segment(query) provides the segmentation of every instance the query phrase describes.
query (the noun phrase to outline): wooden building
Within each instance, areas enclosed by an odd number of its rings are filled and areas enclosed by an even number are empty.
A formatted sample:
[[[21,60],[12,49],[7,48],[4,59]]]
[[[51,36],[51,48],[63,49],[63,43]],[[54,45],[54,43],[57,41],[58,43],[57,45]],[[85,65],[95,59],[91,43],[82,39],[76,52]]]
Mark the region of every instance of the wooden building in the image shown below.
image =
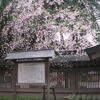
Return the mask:
[[[99,44],[95,46],[90,48],[87,48],[86,51],[89,56],[91,60],[100,60],[100,44]]]
[[[50,87],[55,87],[56,94],[57,98],[63,97],[67,95],[65,94],[76,93],[81,93],[85,94],[90,93],[88,94],[94,93],[92,94],[99,93],[100,93],[100,62],[97,60],[90,60],[90,57],[86,54],[79,55],[75,53],[71,52],[70,54],[58,55],[55,56],[55,54],[54,50],[43,50],[41,51],[21,52],[11,53],[7,55],[6,59],[7,61],[2,62],[0,66],[1,75],[0,76],[0,86],[0,95],[11,95],[11,96],[15,94],[18,96],[25,96],[42,97],[43,95],[43,86]],[[33,68],[37,68],[35,72]],[[52,96],[52,91],[51,94],[50,96]],[[26,74],[28,71],[28,75]],[[45,62],[45,66],[44,64]],[[41,65],[41,69],[40,67]]]

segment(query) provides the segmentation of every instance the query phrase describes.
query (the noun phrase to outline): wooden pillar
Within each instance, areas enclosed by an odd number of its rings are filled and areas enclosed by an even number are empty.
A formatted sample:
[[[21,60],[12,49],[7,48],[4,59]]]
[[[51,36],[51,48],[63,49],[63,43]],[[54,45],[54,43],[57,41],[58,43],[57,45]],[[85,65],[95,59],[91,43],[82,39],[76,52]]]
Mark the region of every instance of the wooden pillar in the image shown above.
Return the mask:
[[[54,99],[55,100],[56,100],[56,97],[55,88],[53,87],[51,88],[53,93]]]
[[[68,72],[66,71],[64,71],[65,81],[65,88],[68,88]]]
[[[43,86],[43,98],[41,99],[46,100],[46,88],[47,87]]]
[[[45,71],[46,78],[47,90],[47,100],[51,99],[50,98],[50,85],[49,72],[49,59],[50,58],[46,59],[46,71],[45,69],[46,73]]]
[[[75,89],[78,89],[78,77],[79,77],[77,69],[75,71]]]
[[[17,100],[17,96],[16,87],[16,83],[17,71],[17,65],[18,65],[15,61],[14,72],[13,76],[14,74],[13,79],[14,77],[13,82],[13,96],[12,100]]]
[[[75,89],[75,83],[76,85],[75,78],[75,70],[73,69],[70,74],[71,74],[71,84],[70,82],[71,86],[71,89]]]

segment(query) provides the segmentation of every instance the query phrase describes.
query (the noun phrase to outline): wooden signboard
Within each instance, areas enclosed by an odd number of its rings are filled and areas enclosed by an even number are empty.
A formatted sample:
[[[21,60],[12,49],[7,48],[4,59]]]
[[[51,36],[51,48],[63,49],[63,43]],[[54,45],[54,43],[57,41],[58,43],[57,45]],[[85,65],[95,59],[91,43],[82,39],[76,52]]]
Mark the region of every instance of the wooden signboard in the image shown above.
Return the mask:
[[[20,85],[20,86],[25,84],[26,85],[32,84],[33,85],[43,85],[41,86],[46,85],[47,87],[47,96],[49,99],[49,66],[48,61],[49,63],[49,58],[51,58],[55,57],[55,51],[51,49],[49,50],[42,50],[26,51],[18,52],[14,52],[7,54],[6,60],[10,60],[14,61],[15,65],[14,74],[14,80],[13,85],[14,87],[12,88],[14,88],[13,92],[14,90],[13,95],[13,100],[16,100],[17,98],[17,91],[16,84]]]
[[[28,84],[33,83],[45,83],[45,63],[41,62],[42,63],[39,62],[37,63],[19,63],[18,66],[18,83],[30,83]]]

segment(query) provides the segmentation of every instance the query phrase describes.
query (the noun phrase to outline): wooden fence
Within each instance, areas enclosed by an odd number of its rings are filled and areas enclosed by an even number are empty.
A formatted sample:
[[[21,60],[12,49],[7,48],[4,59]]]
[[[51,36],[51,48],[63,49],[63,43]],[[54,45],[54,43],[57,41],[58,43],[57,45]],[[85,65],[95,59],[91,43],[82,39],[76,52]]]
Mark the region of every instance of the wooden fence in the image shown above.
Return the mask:
[[[54,71],[52,70],[50,74],[50,85],[56,87],[60,88],[75,89],[81,89],[79,90],[86,89],[100,89],[100,69],[98,68],[72,68],[74,69],[69,69],[61,71],[60,70],[58,71]]]
[[[90,68],[71,68],[63,70],[57,70],[51,69],[49,74],[50,76],[50,87],[55,87],[56,96],[59,98],[59,97],[63,97],[64,96],[68,93],[100,93],[100,68],[94,68],[88,67]],[[14,69],[12,68],[1,68],[0,71],[0,96],[5,95],[13,95],[14,91]],[[42,86],[37,88],[36,86],[30,84],[18,85],[16,83],[16,92],[18,96],[33,96],[40,97],[38,96],[42,97],[43,95],[43,88]],[[52,90],[51,93],[52,95]]]

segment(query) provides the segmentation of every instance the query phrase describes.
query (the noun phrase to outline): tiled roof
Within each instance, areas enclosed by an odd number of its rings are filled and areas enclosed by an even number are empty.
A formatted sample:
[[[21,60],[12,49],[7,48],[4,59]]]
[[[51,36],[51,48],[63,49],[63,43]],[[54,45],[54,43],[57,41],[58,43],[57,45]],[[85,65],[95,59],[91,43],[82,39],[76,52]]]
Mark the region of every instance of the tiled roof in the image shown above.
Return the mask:
[[[7,54],[6,60],[7,59],[31,59],[31,58],[33,59],[36,58],[34,59],[39,58],[53,58],[51,57],[55,56],[55,51],[53,50],[36,50],[34,51],[20,52],[11,53]]]
[[[90,64],[90,60],[88,56],[89,55],[68,55],[64,56],[59,56],[55,58],[50,61],[50,66],[53,68],[69,68],[67,67],[78,66],[76,65],[80,66],[89,65]],[[70,66],[70,65],[71,65],[72,66]]]
[[[65,62],[78,61],[89,61],[89,59],[88,55],[68,55],[64,56],[58,56],[51,60],[54,62]]]

